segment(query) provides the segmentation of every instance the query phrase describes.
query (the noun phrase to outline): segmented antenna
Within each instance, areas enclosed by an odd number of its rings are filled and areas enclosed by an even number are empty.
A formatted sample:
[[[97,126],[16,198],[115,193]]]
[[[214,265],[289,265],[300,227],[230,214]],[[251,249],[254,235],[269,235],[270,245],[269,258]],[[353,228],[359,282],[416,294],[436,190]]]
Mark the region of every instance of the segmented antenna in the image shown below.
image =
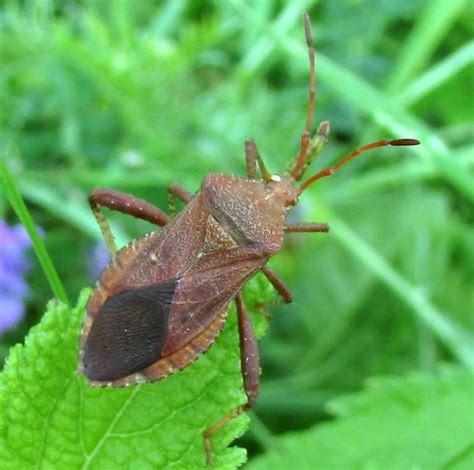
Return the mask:
[[[310,67],[309,96],[308,106],[305,129],[301,137],[299,152],[293,168],[290,174],[296,180],[302,179],[302,171],[310,144],[311,136],[311,128],[315,105],[316,93],[316,81],[315,58],[315,52],[311,29],[310,18],[307,12],[304,12],[303,17],[305,36],[306,42],[308,49],[308,54]]]
[[[311,134],[311,128],[315,105],[316,95],[316,80],[315,57],[315,52],[312,35],[310,20],[310,18],[307,12],[304,12],[303,16],[304,24],[305,37],[308,49],[309,62],[310,66],[309,97],[306,124],[305,129],[305,133]]]
[[[336,164],[321,171],[304,182],[300,187],[302,193],[306,188],[319,179],[332,175],[341,167],[361,153],[377,148],[387,146],[411,146],[421,144],[417,139],[402,138],[404,139],[386,140],[382,140],[365,145],[353,151]]]

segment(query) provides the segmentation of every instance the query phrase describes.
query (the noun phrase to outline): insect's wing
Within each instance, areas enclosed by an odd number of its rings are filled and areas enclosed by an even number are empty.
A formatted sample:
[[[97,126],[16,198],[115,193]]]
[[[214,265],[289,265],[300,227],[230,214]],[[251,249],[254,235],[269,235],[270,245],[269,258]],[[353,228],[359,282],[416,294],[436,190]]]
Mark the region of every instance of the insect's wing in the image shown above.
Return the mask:
[[[97,381],[111,381],[144,369],[160,358],[160,352],[167,337],[168,321],[172,299],[177,285],[177,280],[172,280],[165,283],[140,288],[130,289],[114,295],[105,302],[96,318],[85,345],[83,362],[86,374],[89,379]]]
[[[169,319],[169,335],[162,351],[162,356],[166,356],[172,353],[187,343],[200,332],[208,326],[217,312],[222,310],[237,294],[249,278],[265,264],[267,260],[250,249],[240,247],[204,254],[184,275],[179,281],[174,294]]]
[[[196,196],[182,213],[161,231],[148,234],[135,240],[119,251],[109,265],[103,272],[89,300],[80,340],[78,372],[100,385],[116,380],[97,378],[108,376],[115,377],[121,372],[126,373],[138,369],[139,364],[149,364],[155,360],[163,345],[163,331],[167,332],[169,309],[169,303],[172,298],[174,280],[179,278],[180,270],[185,270],[196,258],[203,246],[206,227],[206,215],[201,199]],[[123,352],[120,360],[118,351],[130,342],[123,336],[125,327],[129,332],[144,325],[154,325],[155,329],[148,332],[158,344],[149,350],[140,339],[140,331],[136,331],[137,339],[135,345],[128,346],[130,356]],[[104,352],[107,358],[100,362],[100,341],[109,349]],[[134,324],[131,329],[124,326],[129,321]],[[107,372],[104,367],[110,367],[113,371]],[[138,301],[139,306],[135,307],[134,300]],[[89,350],[86,364],[86,350]],[[160,303],[164,296],[166,302]],[[134,348],[143,348],[140,352]]]
[[[137,379],[129,377],[137,372],[147,380],[157,380],[169,374],[170,370],[183,368],[208,348],[221,328],[228,309],[228,305],[244,284],[266,261],[246,248],[235,248],[230,250],[216,251],[202,256],[186,273],[183,277],[146,287],[131,288],[109,297],[101,307],[88,334],[82,361],[85,373],[90,380],[96,382],[112,382],[116,385],[125,385]]]

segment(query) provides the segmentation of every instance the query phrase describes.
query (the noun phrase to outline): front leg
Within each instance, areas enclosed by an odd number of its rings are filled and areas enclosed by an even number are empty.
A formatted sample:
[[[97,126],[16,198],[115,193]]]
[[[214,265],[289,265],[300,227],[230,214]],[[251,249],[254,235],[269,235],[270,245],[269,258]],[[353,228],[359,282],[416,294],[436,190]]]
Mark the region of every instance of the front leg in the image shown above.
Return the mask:
[[[161,227],[165,226],[168,222],[169,218],[163,211],[149,203],[132,195],[108,189],[98,188],[92,191],[88,198],[91,209],[98,223],[111,255],[114,256],[116,252],[116,248],[113,236],[108,223],[99,206],[107,207],[112,210],[120,212],[152,223]]]
[[[242,298],[240,292],[235,299],[237,310],[238,327],[240,347],[241,369],[243,380],[244,389],[247,396],[247,403],[236,407],[203,432],[204,444],[207,465],[212,466],[212,446],[211,439],[213,435],[230,421],[254,406],[259,392],[259,384],[260,364],[257,340],[254,333],[249,316]]]

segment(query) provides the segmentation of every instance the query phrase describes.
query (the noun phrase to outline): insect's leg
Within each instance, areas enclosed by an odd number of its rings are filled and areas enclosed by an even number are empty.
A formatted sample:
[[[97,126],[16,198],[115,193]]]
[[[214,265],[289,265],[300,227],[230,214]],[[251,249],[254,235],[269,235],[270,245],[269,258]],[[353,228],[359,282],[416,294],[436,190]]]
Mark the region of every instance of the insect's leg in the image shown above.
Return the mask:
[[[288,303],[292,302],[292,293],[281,278],[271,269],[267,266],[263,266],[261,269],[262,272],[267,278],[280,296],[283,303]],[[265,307],[274,304],[280,304],[280,301],[272,302],[261,303],[257,303],[255,306],[258,312],[268,320],[271,320],[271,315],[266,311]]]
[[[112,257],[116,253],[116,249],[113,236],[111,232],[110,227],[100,207],[101,206],[141,219],[148,221],[159,226],[165,226],[170,218],[162,211],[158,208],[143,200],[128,194],[102,188],[97,188],[92,191],[88,198],[91,209],[99,225]]]
[[[175,196],[182,201],[186,203],[190,201],[193,196],[193,194],[182,186],[176,183],[169,185],[168,192],[171,194]]]
[[[255,142],[252,140],[245,140],[245,150],[246,160],[247,174],[249,179],[257,180],[256,171],[256,160],[257,160],[256,156],[258,152]]]
[[[177,198],[183,202],[188,203],[191,199],[193,194],[180,185],[175,183],[168,186],[168,203],[169,211],[172,215],[176,214],[175,198]]]
[[[255,143],[256,142],[251,139],[245,141],[246,162],[248,178],[251,179],[257,179],[256,174],[256,166],[257,162],[262,174],[262,177],[265,182],[271,181],[271,176],[266,167],[261,156],[260,155]]]
[[[292,296],[291,292],[282,279],[272,270],[267,266],[263,266],[261,270],[279,294],[284,303],[290,303],[292,300]],[[322,223],[307,223],[303,224],[289,224],[285,226],[285,232],[328,232],[329,228],[328,224]],[[257,303],[256,307],[259,312],[268,319],[270,319],[270,315],[266,312],[264,308],[266,304]]]
[[[267,266],[263,266],[261,270],[279,294],[284,303],[290,303],[292,300],[292,293],[281,278],[272,270]],[[290,224],[285,226],[285,232],[329,232],[329,225],[324,223],[306,223],[304,224]],[[270,319],[270,315],[266,312],[264,307],[269,304],[256,303],[256,308],[262,315],[268,319]]]
[[[288,303],[292,302],[292,293],[281,278],[271,269],[267,266],[263,266],[261,270],[276,290],[280,295],[284,303]]]
[[[248,400],[246,404],[237,407],[224,416],[203,432],[204,444],[207,464],[212,466],[212,449],[211,438],[216,432],[230,421],[255,405],[260,386],[259,382],[260,364],[257,341],[253,331],[250,319],[242,298],[241,294],[238,294],[235,300],[237,309],[238,326],[240,345],[241,368],[243,379],[244,389]]]
[[[298,232],[302,233],[307,232],[322,232],[326,233],[329,232],[329,225],[326,223],[305,223],[301,224],[287,224],[284,228],[285,232]]]

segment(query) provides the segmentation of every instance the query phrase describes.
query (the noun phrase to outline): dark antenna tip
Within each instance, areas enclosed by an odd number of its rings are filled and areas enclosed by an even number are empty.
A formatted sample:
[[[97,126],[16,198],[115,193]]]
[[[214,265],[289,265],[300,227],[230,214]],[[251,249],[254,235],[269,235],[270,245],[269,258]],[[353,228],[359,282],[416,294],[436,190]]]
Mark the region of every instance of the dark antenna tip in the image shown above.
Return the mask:
[[[309,14],[305,11],[303,14],[305,37],[308,48],[313,48],[313,42],[311,30],[311,24]]]
[[[390,141],[390,145],[393,146],[410,146],[419,145],[420,143],[421,142],[415,139],[404,138],[402,139],[397,139]]]

